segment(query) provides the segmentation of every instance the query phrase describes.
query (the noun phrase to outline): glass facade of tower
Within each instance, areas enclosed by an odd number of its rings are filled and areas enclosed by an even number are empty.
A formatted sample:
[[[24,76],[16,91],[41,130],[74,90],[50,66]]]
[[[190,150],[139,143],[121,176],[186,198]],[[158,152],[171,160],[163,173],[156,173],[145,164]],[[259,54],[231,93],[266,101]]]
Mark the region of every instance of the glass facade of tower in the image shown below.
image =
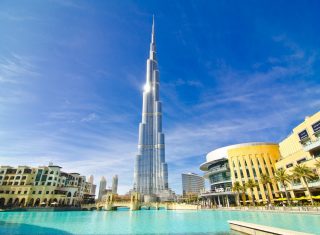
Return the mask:
[[[164,135],[162,132],[162,105],[159,98],[159,76],[158,63],[156,57],[156,48],[154,30],[154,25],[153,23],[149,58],[147,59],[146,74],[146,82],[144,86],[143,96],[142,119],[139,125],[139,130],[138,153],[135,160],[134,181],[134,190],[145,195],[158,195],[163,191],[168,189],[168,173],[167,164],[165,161],[165,140]]]

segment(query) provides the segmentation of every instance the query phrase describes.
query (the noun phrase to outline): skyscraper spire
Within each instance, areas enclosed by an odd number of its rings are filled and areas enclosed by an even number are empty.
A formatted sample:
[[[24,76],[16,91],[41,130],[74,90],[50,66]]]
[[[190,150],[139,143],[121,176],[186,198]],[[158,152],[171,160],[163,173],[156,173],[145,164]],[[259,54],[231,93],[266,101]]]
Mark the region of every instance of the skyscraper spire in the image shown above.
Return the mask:
[[[155,42],[155,27],[154,18],[154,14],[153,16],[152,29],[152,42]]]
[[[159,195],[163,191],[168,189],[168,177],[167,164],[165,161],[165,146],[164,135],[162,132],[162,105],[159,99],[159,76],[158,63],[156,59],[155,31],[154,24],[154,16],[153,18],[150,49],[150,54],[147,60],[146,73],[146,82],[144,88],[143,96],[142,119],[139,125],[139,130],[138,153],[135,160],[134,181],[134,190],[145,195]]]
[[[156,60],[156,48],[155,35],[155,31],[154,16],[153,17],[152,28],[151,39],[150,48],[150,52],[149,59]]]

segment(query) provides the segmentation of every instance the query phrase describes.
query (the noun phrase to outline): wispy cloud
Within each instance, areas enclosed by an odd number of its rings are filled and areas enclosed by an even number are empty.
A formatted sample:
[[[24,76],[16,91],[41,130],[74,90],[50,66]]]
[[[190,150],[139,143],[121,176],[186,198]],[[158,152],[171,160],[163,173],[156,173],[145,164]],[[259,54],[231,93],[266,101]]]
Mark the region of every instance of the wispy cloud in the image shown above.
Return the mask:
[[[38,76],[39,74],[36,70],[36,66],[32,62],[32,58],[15,54],[14,53],[9,56],[4,56],[0,57],[0,83],[25,83],[28,81],[24,80],[26,77],[30,78]]]

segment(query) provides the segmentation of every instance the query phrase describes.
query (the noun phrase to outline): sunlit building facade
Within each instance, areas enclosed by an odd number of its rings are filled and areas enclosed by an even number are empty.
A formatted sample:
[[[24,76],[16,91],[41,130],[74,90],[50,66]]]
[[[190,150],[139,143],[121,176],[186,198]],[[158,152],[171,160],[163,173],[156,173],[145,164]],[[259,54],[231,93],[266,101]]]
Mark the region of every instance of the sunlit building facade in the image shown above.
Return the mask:
[[[228,158],[231,175],[232,183],[238,181],[242,186],[250,179],[256,182],[258,186],[253,188],[253,198],[255,202],[260,202],[267,203],[269,199],[272,203],[275,198],[279,197],[279,191],[277,183],[274,179],[275,167],[276,162],[280,159],[280,155],[279,148],[278,144],[274,143],[258,142],[252,142],[254,143],[249,143],[234,145],[228,149]],[[245,204],[252,201],[251,192],[249,188],[247,188],[246,193],[242,195],[242,200]],[[267,185],[262,184],[259,177],[263,174],[268,175],[271,179],[271,183]]]
[[[276,164],[276,169],[286,169],[287,173],[291,175],[291,170],[298,164],[304,164],[309,167],[313,169],[315,175],[319,176],[319,170],[316,169],[315,165],[316,161],[320,161],[320,112],[318,112],[313,115],[305,118],[305,120],[293,129],[292,133],[286,138],[279,143],[281,158]],[[289,191],[292,198],[308,195],[305,186],[298,178],[287,184],[287,190]],[[316,177],[313,179],[308,181],[308,185],[313,195],[313,196],[320,195],[320,182],[319,177]],[[284,188],[280,185],[280,189],[283,193]]]
[[[107,182],[104,176],[103,175],[100,181],[99,186],[98,200],[101,200],[103,196],[103,195],[107,194],[106,193]]]
[[[74,206],[78,205],[86,200],[91,200],[95,196],[90,194],[92,185],[88,182],[86,182],[86,178],[77,173],[67,173],[62,171],[60,166],[51,165],[47,166],[34,167],[22,166],[15,167],[7,166],[0,166],[0,207],[23,207],[27,206],[31,207],[36,206],[50,206],[54,205],[59,206],[65,205],[66,206]]]
[[[205,172],[204,177],[209,180],[210,186],[209,191],[201,194],[201,198],[209,200],[211,204],[218,206],[225,206],[236,205],[235,192],[232,191],[232,184],[238,181],[242,186],[250,179],[254,180],[258,186],[254,188],[253,195],[255,202],[262,202],[266,203],[270,198],[271,202],[274,198],[279,196],[277,183],[273,180],[269,186],[261,184],[260,177],[262,174],[266,174],[273,178],[275,170],[275,163],[280,157],[278,144],[272,143],[258,143],[254,142],[227,146],[217,149],[207,154],[206,159],[207,161],[200,166],[200,169]],[[251,193],[249,188],[240,200],[245,204],[251,200]]]
[[[204,178],[194,173],[183,173],[182,176],[182,192],[184,196],[192,194],[197,195],[204,189]]]
[[[112,179],[112,192],[113,194],[117,194],[118,188],[118,175],[114,175]]]
[[[134,173],[134,183],[133,190],[147,196],[146,198],[159,197],[164,194],[169,192],[168,181],[168,168],[165,159],[165,136],[162,130],[162,104],[160,100],[160,94],[159,71],[156,53],[156,46],[154,28],[154,23],[153,21],[149,57],[147,60],[146,77],[146,81],[143,92],[142,119],[139,126],[138,154],[136,155]]]

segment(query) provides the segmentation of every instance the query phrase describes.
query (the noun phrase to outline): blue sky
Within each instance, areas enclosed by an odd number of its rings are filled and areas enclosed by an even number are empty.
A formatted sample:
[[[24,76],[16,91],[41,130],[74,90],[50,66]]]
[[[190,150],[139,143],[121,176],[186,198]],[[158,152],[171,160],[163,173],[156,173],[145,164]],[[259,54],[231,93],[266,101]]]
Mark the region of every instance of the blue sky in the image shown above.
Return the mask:
[[[166,158],[169,165],[169,184],[175,190],[181,194],[181,173],[190,171],[200,173],[199,166],[205,159],[205,154],[215,148],[237,143],[253,141],[268,141],[277,142],[286,137],[294,126],[320,109],[320,28],[319,1],[121,1],[73,1],[69,0],[25,1],[1,0],[0,5],[0,165],[44,165],[51,161],[62,166],[65,171],[77,171],[87,176],[93,174],[97,182],[102,175],[106,176],[109,187],[112,175],[119,174],[120,193],[128,191],[132,185],[134,158],[137,151],[138,125],[141,118],[142,89],[145,78],[145,68],[150,39],[152,15],[155,13],[157,50],[160,69],[161,91],[164,113],[163,125],[166,136]]]

